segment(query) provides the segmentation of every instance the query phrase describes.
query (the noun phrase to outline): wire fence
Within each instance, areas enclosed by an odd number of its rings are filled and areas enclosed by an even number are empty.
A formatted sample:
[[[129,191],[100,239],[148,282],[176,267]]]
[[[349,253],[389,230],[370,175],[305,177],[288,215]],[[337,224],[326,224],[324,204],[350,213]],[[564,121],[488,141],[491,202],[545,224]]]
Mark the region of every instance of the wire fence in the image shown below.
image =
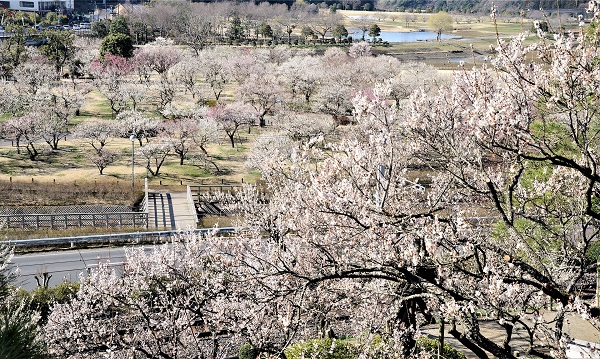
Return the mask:
[[[146,228],[148,223],[148,213],[140,212],[115,212],[111,213],[73,213],[51,214],[28,214],[24,213],[20,214],[4,215],[0,215],[0,229],[62,229],[88,227],[123,227]]]

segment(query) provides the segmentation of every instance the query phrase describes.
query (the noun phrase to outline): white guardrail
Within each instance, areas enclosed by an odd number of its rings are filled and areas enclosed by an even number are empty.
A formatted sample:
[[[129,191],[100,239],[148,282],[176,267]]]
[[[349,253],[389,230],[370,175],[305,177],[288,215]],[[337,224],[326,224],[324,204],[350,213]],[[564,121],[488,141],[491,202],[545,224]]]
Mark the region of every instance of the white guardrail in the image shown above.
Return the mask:
[[[80,244],[126,243],[159,242],[169,240],[177,236],[183,236],[191,234],[206,234],[213,232],[216,234],[229,234],[237,232],[235,227],[224,227],[222,228],[206,228],[191,230],[177,230],[163,231],[141,232],[113,234],[52,238],[16,240],[5,241],[5,243],[11,246],[18,247],[32,247],[55,246],[63,246],[68,245],[74,247]]]

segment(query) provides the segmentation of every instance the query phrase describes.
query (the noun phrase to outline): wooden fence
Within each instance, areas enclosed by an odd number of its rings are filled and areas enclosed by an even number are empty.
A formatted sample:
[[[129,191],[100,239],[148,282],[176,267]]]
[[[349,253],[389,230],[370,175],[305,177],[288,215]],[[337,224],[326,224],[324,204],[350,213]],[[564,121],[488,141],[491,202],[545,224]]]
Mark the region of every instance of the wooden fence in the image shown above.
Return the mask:
[[[134,227],[140,227],[147,228],[148,222],[148,212],[114,212],[112,213],[75,213],[53,214],[22,214],[0,215],[0,229],[38,229],[42,228],[57,229],[64,229],[76,227]]]

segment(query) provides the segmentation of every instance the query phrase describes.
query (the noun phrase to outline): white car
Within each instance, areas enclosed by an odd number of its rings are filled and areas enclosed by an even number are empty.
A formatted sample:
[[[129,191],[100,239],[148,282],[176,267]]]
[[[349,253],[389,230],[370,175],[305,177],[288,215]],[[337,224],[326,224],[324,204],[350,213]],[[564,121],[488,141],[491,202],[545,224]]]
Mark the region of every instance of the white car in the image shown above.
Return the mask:
[[[73,24],[72,29],[75,30],[80,30],[81,28],[79,24]]]
[[[91,29],[91,24],[89,23],[83,23],[79,24],[80,29]]]

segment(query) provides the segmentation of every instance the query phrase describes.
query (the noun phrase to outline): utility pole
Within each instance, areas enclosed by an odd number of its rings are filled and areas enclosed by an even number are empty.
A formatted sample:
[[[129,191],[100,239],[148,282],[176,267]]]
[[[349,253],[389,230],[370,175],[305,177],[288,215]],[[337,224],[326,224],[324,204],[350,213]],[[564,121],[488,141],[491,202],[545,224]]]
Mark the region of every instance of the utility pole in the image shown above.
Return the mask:
[[[135,151],[135,141],[137,138],[135,134],[131,134],[130,138],[132,145],[132,176],[131,178],[132,194],[134,194],[134,189],[135,183],[134,176],[135,156],[134,149]]]

